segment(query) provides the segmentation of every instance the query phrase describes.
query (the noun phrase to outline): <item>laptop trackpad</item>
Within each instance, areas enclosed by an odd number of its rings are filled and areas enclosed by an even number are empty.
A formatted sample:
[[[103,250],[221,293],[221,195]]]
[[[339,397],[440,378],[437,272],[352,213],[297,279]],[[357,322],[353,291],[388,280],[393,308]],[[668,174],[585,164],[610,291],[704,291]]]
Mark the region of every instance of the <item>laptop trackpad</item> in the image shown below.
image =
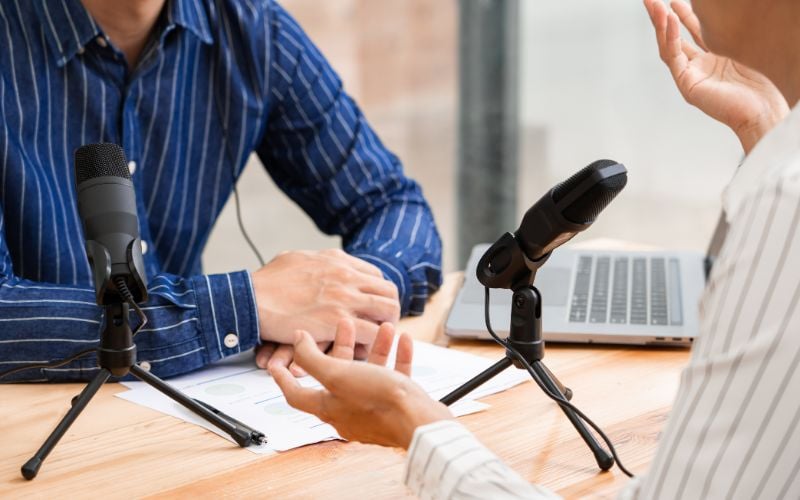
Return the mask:
[[[543,306],[550,307],[563,307],[567,305],[569,289],[571,282],[571,268],[554,266],[541,268],[537,273],[535,284],[543,296]],[[476,280],[464,289],[463,302],[469,304],[482,304],[484,300],[484,289]],[[511,291],[494,290],[493,295],[495,304],[504,303],[510,303]]]

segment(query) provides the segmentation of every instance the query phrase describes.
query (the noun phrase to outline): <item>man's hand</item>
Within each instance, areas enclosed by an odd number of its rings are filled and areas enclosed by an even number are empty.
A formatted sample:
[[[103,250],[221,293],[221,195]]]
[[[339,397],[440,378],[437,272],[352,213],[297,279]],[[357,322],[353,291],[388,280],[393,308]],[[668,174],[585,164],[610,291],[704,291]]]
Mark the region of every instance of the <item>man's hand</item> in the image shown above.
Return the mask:
[[[709,52],[701,36],[700,23],[688,3],[678,0],[670,2],[673,12],[669,12],[662,0],[643,0],[654,26],[661,59],[668,67],[679,90],[687,102],[693,105],[711,117],[730,127],[738,137],[747,154],[761,138],[788,114],[789,107],[784,97],[771,81],[761,74],[732,60]],[[679,21],[687,28],[697,46],[681,38]]]
[[[378,268],[360,259],[353,257],[337,249],[316,252],[302,251],[285,252],[279,255],[253,274],[253,282],[259,315],[261,334],[263,340],[285,344],[293,342],[296,329],[308,331],[317,342],[331,342],[335,335],[335,326],[341,318],[352,318],[356,329],[356,341],[370,346],[377,332],[378,324],[385,322],[395,322],[399,321],[400,309],[397,288],[392,282],[386,280]]]
[[[313,338],[306,332],[298,332],[294,346],[296,363],[323,384],[325,390],[320,390],[302,387],[285,367],[277,364],[271,367],[271,372],[291,406],[314,415],[334,426],[341,436],[346,439],[389,446],[408,448],[416,427],[452,417],[446,406],[430,398],[425,391],[410,379],[413,345],[409,336],[403,333],[399,339],[394,372],[384,367],[388,359],[394,336],[394,327],[389,323],[382,323],[366,363],[352,361],[356,337],[356,328],[351,319],[339,322],[335,345],[329,356],[325,356],[318,348]]]
[[[282,253],[252,275],[260,321],[261,338],[267,342],[256,350],[256,364],[263,369],[273,364],[289,366],[295,375],[301,376],[306,373],[292,362],[294,351],[292,343],[296,329],[309,331],[324,352],[330,346],[335,334],[334,326],[341,318],[351,318],[356,328],[356,358],[365,359],[367,346],[371,345],[381,322],[397,322],[401,313],[396,285],[385,279],[377,267],[337,249],[316,252],[298,251]]]

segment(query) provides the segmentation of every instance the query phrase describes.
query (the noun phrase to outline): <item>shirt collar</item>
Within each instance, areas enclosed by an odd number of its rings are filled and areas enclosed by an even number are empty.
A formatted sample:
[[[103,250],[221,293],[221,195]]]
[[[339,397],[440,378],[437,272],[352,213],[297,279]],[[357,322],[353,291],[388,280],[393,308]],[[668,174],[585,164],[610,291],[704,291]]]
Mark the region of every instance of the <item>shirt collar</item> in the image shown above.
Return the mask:
[[[195,0],[168,0],[167,13],[167,17],[168,25],[177,25],[187,29],[193,33],[203,42],[207,44],[213,44],[213,39],[208,20],[208,15],[201,3]]]
[[[79,0],[65,0],[61,2],[54,2],[46,1],[36,2],[39,7],[40,13],[43,19],[49,43],[57,59],[57,66],[62,67],[76,55],[83,52],[86,44],[101,33],[100,29],[82,5]]]
[[[103,32],[79,0],[65,0],[61,2],[42,1],[37,3],[46,28],[47,38],[52,49],[57,58],[57,66],[62,67],[66,64],[77,54],[82,54],[87,44]],[[175,26],[180,26],[190,31],[206,44],[213,44],[213,39],[209,25],[207,12],[196,0],[168,0],[166,9],[168,30]]]
[[[800,103],[795,106],[787,117],[760,140],[741,165],[723,193],[723,203],[728,222],[734,217],[744,201],[762,187],[766,181],[779,174],[790,162],[796,159],[800,151]]]

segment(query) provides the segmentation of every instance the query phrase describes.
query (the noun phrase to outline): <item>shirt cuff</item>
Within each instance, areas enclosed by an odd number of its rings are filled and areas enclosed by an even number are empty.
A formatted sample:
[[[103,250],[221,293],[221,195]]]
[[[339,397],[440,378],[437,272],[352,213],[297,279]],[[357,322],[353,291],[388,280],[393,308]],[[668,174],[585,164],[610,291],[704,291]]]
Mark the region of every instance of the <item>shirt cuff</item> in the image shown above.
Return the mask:
[[[406,485],[421,499],[445,499],[458,500],[476,498],[509,499],[528,499],[551,500],[561,498],[541,486],[532,485],[503,463],[500,459],[481,444],[474,435],[455,420],[445,420],[417,428],[409,448],[405,478]]]
[[[259,336],[258,317],[250,274],[246,270],[225,274],[196,276],[192,278],[196,297],[196,302],[201,329],[201,333],[210,362],[214,362],[226,357],[252,348],[257,344]]]
[[[400,250],[393,255],[378,254],[361,250],[351,254],[379,268],[386,279],[394,283],[398,288],[402,316],[411,315],[421,315],[429,296],[441,286],[442,281],[441,268],[438,263],[428,262],[419,262],[413,251],[406,255]]]
[[[480,443],[471,432],[455,420],[445,420],[418,427],[415,431],[408,453],[405,483],[419,498],[449,498],[459,486],[459,479],[464,476],[467,470],[498,458]]]

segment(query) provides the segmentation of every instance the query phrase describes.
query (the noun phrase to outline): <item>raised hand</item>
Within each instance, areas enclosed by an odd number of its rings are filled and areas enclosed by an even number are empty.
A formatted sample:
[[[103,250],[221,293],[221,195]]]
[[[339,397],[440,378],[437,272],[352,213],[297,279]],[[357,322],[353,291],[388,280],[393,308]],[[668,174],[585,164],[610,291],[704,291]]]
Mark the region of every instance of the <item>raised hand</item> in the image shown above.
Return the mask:
[[[730,127],[738,137],[747,154],[761,138],[788,114],[789,108],[786,100],[774,84],[762,74],[730,59],[710,52],[702,38],[700,24],[689,4],[681,0],[672,1],[670,12],[661,0],[643,0],[655,29],[661,59],[667,65],[678,88],[685,100],[716,120]],[[680,22],[686,27],[696,44],[680,38]]]
[[[296,363],[323,384],[323,390],[302,387],[284,365],[270,365],[270,370],[291,406],[317,416],[322,420],[333,425],[343,438],[368,443],[407,448],[417,427],[440,420],[453,418],[446,406],[430,398],[425,391],[410,379],[413,343],[408,335],[402,334],[398,343],[394,371],[384,367],[389,357],[394,335],[394,326],[388,323],[381,324],[366,363],[353,361],[355,338],[355,328],[351,320],[344,320],[339,323],[335,342],[329,356],[325,356],[308,333],[299,331],[294,346]]]

